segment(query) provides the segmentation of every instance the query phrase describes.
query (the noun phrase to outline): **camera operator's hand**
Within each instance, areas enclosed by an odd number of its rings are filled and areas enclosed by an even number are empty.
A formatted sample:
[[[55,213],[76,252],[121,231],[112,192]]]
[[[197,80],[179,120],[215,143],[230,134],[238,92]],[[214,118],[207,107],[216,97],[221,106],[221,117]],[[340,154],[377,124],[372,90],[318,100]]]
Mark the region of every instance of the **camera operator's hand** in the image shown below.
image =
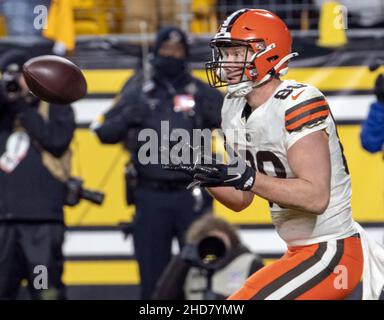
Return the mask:
[[[20,75],[19,80],[19,84],[21,89],[20,94],[23,99],[29,104],[34,104],[39,101],[39,98],[34,95],[30,90],[27,84],[23,75]]]
[[[29,87],[28,87],[24,77],[22,74],[19,77],[18,81],[20,88],[20,92],[21,96],[26,97],[30,95],[30,91]]]
[[[384,105],[384,74],[381,74],[376,78],[374,92],[379,102]]]
[[[11,97],[13,102],[12,103],[12,107],[19,113],[24,111],[31,107],[37,106],[39,99],[32,94],[29,89],[25,81],[25,77],[21,74],[18,78],[19,89],[18,91],[13,93],[8,93],[15,96]]]

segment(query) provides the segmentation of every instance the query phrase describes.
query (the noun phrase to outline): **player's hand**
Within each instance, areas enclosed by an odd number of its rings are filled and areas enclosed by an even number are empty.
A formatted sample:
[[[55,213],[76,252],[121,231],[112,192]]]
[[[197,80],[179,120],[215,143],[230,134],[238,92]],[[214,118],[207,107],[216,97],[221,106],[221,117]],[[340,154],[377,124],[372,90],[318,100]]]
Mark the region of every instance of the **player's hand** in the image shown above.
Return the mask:
[[[176,171],[184,173],[188,175],[189,175],[192,179],[196,173],[196,165],[182,164],[177,165],[171,164],[167,164],[169,165],[162,165],[162,168],[166,170],[172,171]]]
[[[162,168],[166,170],[173,171],[181,172],[186,174],[193,178],[196,173],[197,173],[196,169],[196,165],[184,164],[175,165],[173,164],[169,164],[167,165],[162,165]],[[189,190],[195,187],[196,186],[200,186],[200,182],[195,180],[189,184],[186,189]]]
[[[233,187],[236,189],[246,191],[250,190],[254,184],[255,181],[256,171],[246,164],[242,167],[236,163],[227,165],[223,164],[201,165],[196,165],[196,173],[193,177],[196,182],[200,182],[200,186],[205,187]]]
[[[194,178],[194,182],[188,186],[190,188],[197,185],[204,187],[233,187],[239,190],[247,191],[251,189],[254,184],[256,175],[256,171],[245,163],[240,157],[237,157],[235,162],[228,164],[201,164],[187,165],[183,164],[177,165],[169,165],[163,166],[164,169],[183,172]]]

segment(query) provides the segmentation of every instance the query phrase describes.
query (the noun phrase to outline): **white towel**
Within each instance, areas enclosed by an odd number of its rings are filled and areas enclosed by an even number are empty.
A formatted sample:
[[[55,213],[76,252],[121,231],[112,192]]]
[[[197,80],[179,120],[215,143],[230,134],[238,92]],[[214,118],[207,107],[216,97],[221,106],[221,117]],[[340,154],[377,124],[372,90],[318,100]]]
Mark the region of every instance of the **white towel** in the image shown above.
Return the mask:
[[[384,247],[376,241],[370,237],[367,233],[361,226],[361,225],[355,222],[355,226],[360,235],[361,240],[364,259],[363,276],[363,293],[362,300],[378,300],[381,294],[384,289]]]

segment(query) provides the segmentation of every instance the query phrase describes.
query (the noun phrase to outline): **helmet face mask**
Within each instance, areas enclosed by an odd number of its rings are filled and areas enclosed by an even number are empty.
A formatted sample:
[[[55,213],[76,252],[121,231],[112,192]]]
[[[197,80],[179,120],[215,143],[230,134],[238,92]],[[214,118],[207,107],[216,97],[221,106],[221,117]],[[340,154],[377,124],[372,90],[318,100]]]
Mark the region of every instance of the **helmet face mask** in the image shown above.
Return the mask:
[[[265,43],[261,40],[255,40],[247,41],[228,38],[223,38],[219,39],[215,39],[211,41],[212,55],[212,61],[206,63],[206,70],[208,81],[211,87],[217,88],[227,86],[249,81],[258,74],[256,67],[254,63],[256,55],[251,44],[252,42],[259,51],[257,53],[265,49]],[[231,79],[230,74],[236,74],[237,81]]]

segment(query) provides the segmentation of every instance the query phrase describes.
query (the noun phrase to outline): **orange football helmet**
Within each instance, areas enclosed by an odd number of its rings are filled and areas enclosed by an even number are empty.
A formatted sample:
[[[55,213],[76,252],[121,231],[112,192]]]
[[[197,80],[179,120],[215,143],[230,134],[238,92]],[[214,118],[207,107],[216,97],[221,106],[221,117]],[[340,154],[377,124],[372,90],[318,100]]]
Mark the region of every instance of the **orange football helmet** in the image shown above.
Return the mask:
[[[253,88],[261,85],[276,75],[283,75],[287,73],[288,69],[288,60],[299,54],[292,53],[291,48],[292,40],[290,32],[284,22],[275,14],[266,10],[256,9],[241,9],[230,15],[223,23],[218,32],[212,40],[210,44],[213,58],[212,61],[206,63],[206,70],[209,83],[212,87],[216,87],[228,86],[228,91],[230,95],[235,97],[244,96],[250,92]],[[225,61],[222,49],[229,46],[244,46],[246,49],[243,62]],[[228,84],[224,68],[229,65],[233,66],[234,63],[240,63],[239,67],[243,68],[242,76],[239,82]]]

